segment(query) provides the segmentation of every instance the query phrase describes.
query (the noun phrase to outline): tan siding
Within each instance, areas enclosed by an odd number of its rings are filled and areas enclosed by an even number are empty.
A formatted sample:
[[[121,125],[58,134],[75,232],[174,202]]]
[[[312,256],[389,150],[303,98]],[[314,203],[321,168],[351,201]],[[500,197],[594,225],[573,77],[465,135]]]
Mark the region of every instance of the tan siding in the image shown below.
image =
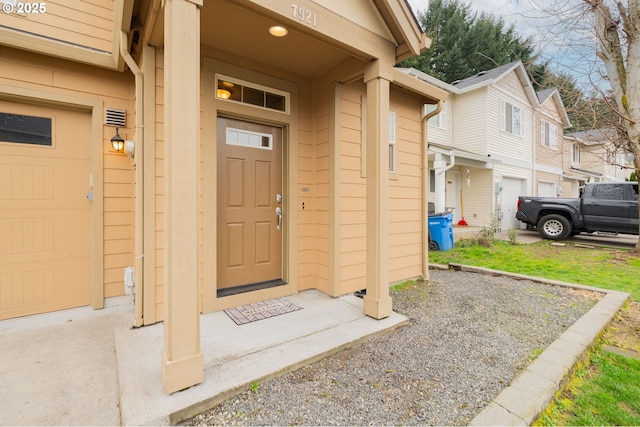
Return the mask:
[[[49,38],[107,52],[112,52],[113,34],[114,0],[105,0],[88,2],[77,0],[50,0],[39,4],[44,4],[46,8],[45,13],[32,13],[23,15],[11,14],[2,14],[1,24],[9,28],[43,36]],[[33,2],[19,2],[31,5]]]
[[[302,86],[300,96],[302,100],[299,105],[298,120],[299,133],[298,138],[298,184],[299,188],[298,199],[298,290],[314,288],[314,261],[313,257],[314,243],[314,229],[313,200],[318,190],[314,185],[314,158],[312,109],[309,101],[311,98],[310,87]],[[306,205],[302,209],[302,203]]]
[[[560,170],[563,166],[563,125],[560,118],[560,115],[552,99],[550,97],[542,106],[542,112],[536,114],[535,127],[536,163],[556,168]],[[557,130],[557,140],[558,148],[553,149],[542,145],[543,138],[542,131],[542,122],[545,121],[555,125]]]
[[[342,88],[341,92],[340,141],[341,188],[340,215],[340,287],[341,293],[352,292],[366,287],[366,239],[361,238],[366,235],[366,179],[362,177],[361,171],[362,159],[362,111],[361,98],[366,92],[364,87],[358,83]]]
[[[315,283],[313,287],[328,293],[330,288],[329,277],[329,234],[330,208],[329,154],[330,150],[329,141],[330,124],[329,113],[329,97],[330,92],[327,82],[317,82],[314,91],[315,96],[314,107],[314,138],[315,156],[313,160],[313,169],[315,192],[312,207],[315,216],[313,226],[313,259],[315,263]]]
[[[156,141],[155,145],[156,165],[156,184],[155,182],[156,200],[155,229],[157,230],[156,237],[155,263],[156,265],[156,303],[155,318],[158,322],[164,320],[164,211],[164,114],[157,114],[164,111],[164,53],[161,49],[156,49],[156,125]]]
[[[404,93],[392,91],[391,98],[391,110],[396,112],[398,162],[396,179],[390,180],[390,187],[389,262],[389,279],[391,283],[419,276],[422,272],[422,233],[424,210],[423,212],[422,183],[421,104],[419,100]]]
[[[127,128],[120,129],[120,135],[129,140],[133,134],[132,79],[128,73],[118,73],[75,64],[59,59],[45,57],[0,46],[0,68],[2,72],[0,83],[86,98],[97,98],[104,102],[105,107],[125,110],[129,113],[127,117]],[[109,141],[115,132],[115,128],[105,125],[103,129],[104,217],[104,297],[124,295],[123,268],[133,264],[133,177],[132,164],[124,154],[114,152]]]

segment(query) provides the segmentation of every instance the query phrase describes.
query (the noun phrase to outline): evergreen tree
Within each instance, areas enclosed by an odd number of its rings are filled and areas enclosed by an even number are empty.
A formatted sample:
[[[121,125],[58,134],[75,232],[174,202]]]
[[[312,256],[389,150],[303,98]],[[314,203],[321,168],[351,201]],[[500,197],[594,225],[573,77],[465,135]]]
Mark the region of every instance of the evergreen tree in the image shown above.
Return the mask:
[[[432,40],[431,48],[420,55],[403,61],[399,66],[416,68],[439,79],[450,83],[519,59],[525,64],[532,63],[535,58],[532,42],[527,39],[523,40],[519,38],[513,25],[507,27],[502,19],[498,19],[484,13],[479,16],[471,11],[470,5],[458,0],[431,0],[427,12],[419,14],[418,18],[425,32]]]

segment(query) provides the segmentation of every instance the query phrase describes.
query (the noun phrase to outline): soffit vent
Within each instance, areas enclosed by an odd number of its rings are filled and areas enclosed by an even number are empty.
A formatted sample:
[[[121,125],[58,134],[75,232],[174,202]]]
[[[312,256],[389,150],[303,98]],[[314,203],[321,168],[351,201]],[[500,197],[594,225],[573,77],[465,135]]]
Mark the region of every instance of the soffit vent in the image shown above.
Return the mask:
[[[126,110],[122,110],[110,108],[107,108],[105,112],[105,124],[109,126],[122,127],[126,127]]]

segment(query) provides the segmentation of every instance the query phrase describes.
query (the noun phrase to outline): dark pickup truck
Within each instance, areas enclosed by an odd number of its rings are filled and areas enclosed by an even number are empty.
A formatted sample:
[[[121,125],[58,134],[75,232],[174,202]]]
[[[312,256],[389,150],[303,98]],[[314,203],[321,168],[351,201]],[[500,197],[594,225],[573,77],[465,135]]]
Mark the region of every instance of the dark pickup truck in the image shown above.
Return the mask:
[[[596,231],[613,233],[632,234],[638,235],[639,226],[638,219],[638,182],[619,182],[617,183],[587,183],[580,198],[564,198],[519,196],[518,201],[517,219],[531,226],[535,226],[542,237],[554,240],[558,240],[583,232],[591,233]]]

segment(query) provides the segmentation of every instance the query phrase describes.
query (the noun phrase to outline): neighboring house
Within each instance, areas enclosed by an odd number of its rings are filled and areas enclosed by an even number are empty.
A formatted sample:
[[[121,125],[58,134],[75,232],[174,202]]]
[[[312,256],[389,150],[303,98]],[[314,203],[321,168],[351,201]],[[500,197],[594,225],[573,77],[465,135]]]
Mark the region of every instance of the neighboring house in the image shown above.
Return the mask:
[[[563,141],[564,129],[571,125],[559,93],[555,87],[537,92],[539,107],[535,114],[535,132],[534,155],[535,159],[534,178],[534,191],[533,195],[541,197],[557,197],[563,194]]]
[[[628,153],[617,147],[615,142],[617,135],[615,129],[597,129],[572,133],[564,135],[564,153],[563,157],[564,169],[564,181],[563,185],[565,197],[579,197],[579,188],[587,182],[597,182],[601,181],[608,182],[625,181],[633,170],[632,161]]]
[[[517,199],[519,195],[532,194],[534,186],[535,164],[534,140],[537,112],[539,101],[522,63],[516,61],[451,84],[447,84],[416,70],[403,70],[408,73],[450,92],[450,99],[445,104],[446,126],[431,118],[429,129],[430,164],[432,181],[431,189],[436,205],[434,210],[439,211],[449,207],[454,208],[454,221],[459,222],[463,217],[468,225],[485,226],[496,220],[497,229],[506,229],[521,226],[515,217]],[[551,166],[540,166],[544,170],[552,170]]]
[[[392,313],[388,283],[427,274],[427,155],[424,104],[442,104],[448,92],[393,68],[394,64],[425,49],[429,44],[405,0],[367,0],[298,2],[194,0],[71,0],[45,4],[40,14],[0,13],[0,227],[0,320],[90,304],[96,310],[110,304],[132,304],[131,321],[138,326],[164,321],[163,381],[168,394],[202,381],[199,314],[316,288],[334,297],[365,288],[364,312],[377,320]],[[492,90],[491,109],[496,111],[502,97],[518,105],[527,103],[526,88],[514,96]],[[492,177],[472,177],[472,186],[491,186]],[[500,133],[498,119],[493,118],[484,138]],[[518,124],[524,133],[532,132],[525,116]],[[520,81],[519,70],[498,82]],[[480,209],[469,191],[470,213]],[[517,135],[512,140],[514,157],[519,152]],[[494,155],[498,147],[488,146],[485,155]]]

